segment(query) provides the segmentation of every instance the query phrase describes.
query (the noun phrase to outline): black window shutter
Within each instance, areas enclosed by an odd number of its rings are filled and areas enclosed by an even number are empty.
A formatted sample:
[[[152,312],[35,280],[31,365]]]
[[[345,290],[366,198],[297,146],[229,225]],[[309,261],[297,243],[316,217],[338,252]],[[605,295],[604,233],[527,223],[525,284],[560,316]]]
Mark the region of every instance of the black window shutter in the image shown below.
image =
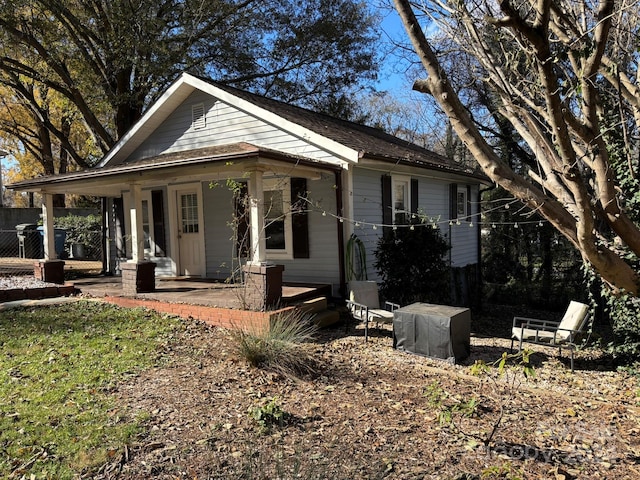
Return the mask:
[[[387,175],[383,175],[381,178],[382,198],[382,219],[384,225],[392,225],[393,223],[392,193],[392,181],[391,176]],[[383,231],[385,235],[391,230],[390,227],[384,227]]]
[[[471,201],[471,187],[469,184],[467,187],[467,200],[466,211],[468,218],[469,222],[473,220],[472,216]]]
[[[450,219],[456,219],[458,218],[457,213],[457,184],[450,184],[449,201],[450,199]]]
[[[418,179],[411,179],[410,186],[410,191],[411,205],[410,207],[412,215],[411,223],[417,223],[421,221],[417,218],[418,210]]]
[[[291,177],[291,213],[292,225],[293,247],[293,258],[310,258],[309,238],[308,221],[307,204],[305,199],[307,195],[307,182],[306,178]]]
[[[166,252],[166,244],[165,221],[164,211],[163,190],[155,190],[151,192],[153,223],[154,242],[156,248],[154,252],[156,256],[165,256]]]

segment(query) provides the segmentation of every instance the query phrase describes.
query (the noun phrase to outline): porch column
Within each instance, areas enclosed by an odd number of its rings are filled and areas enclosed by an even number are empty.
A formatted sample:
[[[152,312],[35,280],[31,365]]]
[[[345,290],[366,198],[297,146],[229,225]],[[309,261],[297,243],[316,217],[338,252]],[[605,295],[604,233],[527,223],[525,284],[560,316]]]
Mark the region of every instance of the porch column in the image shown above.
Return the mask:
[[[265,236],[264,205],[263,172],[257,169],[250,172],[248,184],[248,190],[250,209],[250,225],[251,249],[250,253],[251,259],[249,263],[259,265],[266,261],[266,243]]]
[[[255,169],[250,172],[248,187],[250,218],[249,216],[251,244],[250,259],[244,267],[245,278],[244,301],[245,307],[251,310],[263,311],[270,307],[278,305],[282,297],[282,273],[285,266],[266,263],[266,245],[264,211],[263,170]]]
[[[144,260],[144,234],[142,220],[142,207],[141,186],[138,184],[131,184],[132,202],[130,209],[130,230],[132,234],[132,263],[138,263]]]
[[[53,211],[53,195],[48,193],[43,193],[42,209],[43,229],[43,248],[44,258],[37,261],[34,265],[34,275],[36,279],[51,283],[64,284],[64,261],[58,259],[55,247],[55,235]]]
[[[45,261],[54,260],[57,258],[57,254],[55,250],[55,232],[53,222],[54,222],[53,211],[53,194],[43,194],[42,208],[43,230],[43,241],[44,259]]]
[[[145,260],[144,255],[144,235],[142,219],[143,218],[142,205],[141,186],[135,182],[131,184],[132,203],[130,210],[130,229],[132,236],[132,259],[126,262],[121,265],[122,273],[122,284],[124,295],[134,295],[138,293],[151,292],[155,290],[155,263]]]

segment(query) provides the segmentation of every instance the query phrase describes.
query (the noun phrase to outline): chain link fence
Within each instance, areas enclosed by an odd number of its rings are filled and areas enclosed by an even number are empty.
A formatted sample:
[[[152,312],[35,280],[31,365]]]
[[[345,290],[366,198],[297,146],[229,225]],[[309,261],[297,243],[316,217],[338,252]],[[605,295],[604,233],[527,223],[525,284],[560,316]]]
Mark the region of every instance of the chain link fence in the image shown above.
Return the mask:
[[[44,258],[44,245],[43,229],[35,224],[21,224],[12,229],[0,229],[0,277],[34,275],[34,261]],[[55,250],[58,258],[65,261],[65,275],[98,275],[102,269],[102,253],[103,247],[101,231],[82,231],[82,243],[78,243],[73,237],[68,235],[65,229],[56,228],[54,235]]]

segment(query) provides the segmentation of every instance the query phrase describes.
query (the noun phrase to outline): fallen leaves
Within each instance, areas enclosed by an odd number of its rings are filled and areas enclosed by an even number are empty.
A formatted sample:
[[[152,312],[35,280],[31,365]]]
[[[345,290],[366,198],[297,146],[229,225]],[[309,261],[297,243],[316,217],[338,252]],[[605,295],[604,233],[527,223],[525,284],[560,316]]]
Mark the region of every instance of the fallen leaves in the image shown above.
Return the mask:
[[[392,350],[389,336],[373,336],[366,345],[361,336],[343,336],[343,329],[323,331],[321,340],[302,347],[312,352],[322,368],[322,375],[297,379],[286,378],[250,368],[230,355],[224,331],[196,325],[189,328],[190,335],[172,350],[172,361],[166,368],[147,371],[118,390],[120,409],[151,412],[148,433],[121,471],[119,479],[133,479],[151,475],[159,480],[188,475],[200,478],[231,478],[248,471],[259,472],[262,477],[359,479],[370,478],[408,479],[419,478],[457,478],[463,471],[479,476],[508,462],[514,472],[521,472],[527,478],[623,478],[639,457],[636,380],[623,374],[583,370],[571,375],[559,362],[538,366],[535,381],[523,383],[503,406],[505,385],[492,386],[468,374],[466,365],[452,365]],[[246,412],[260,399],[277,397],[292,421],[268,435],[258,433]],[[438,425],[438,409],[423,395],[427,386],[435,383],[450,396],[449,401],[467,405],[472,398],[477,400],[473,415],[458,417],[453,425]],[[487,452],[483,441],[504,407],[504,418],[495,441],[514,448],[501,452]],[[487,339],[487,344],[476,343],[471,355],[495,354],[508,348],[508,340],[501,344],[497,339]],[[170,456],[145,446],[155,443],[176,446]],[[529,450],[514,450],[517,445]]]

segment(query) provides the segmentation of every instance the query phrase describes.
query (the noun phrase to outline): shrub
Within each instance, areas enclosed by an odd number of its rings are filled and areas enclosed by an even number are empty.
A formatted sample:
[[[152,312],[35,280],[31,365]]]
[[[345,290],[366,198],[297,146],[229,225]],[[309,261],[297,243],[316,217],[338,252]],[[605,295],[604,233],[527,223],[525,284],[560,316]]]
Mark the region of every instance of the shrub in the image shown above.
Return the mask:
[[[450,298],[450,270],[445,257],[450,247],[445,239],[441,235],[439,230],[424,226],[419,226],[412,230],[408,228],[400,228],[387,233],[379,240],[376,252],[376,261],[374,265],[381,277],[380,292],[383,299],[404,305],[416,302],[446,303]]]
[[[66,230],[65,245],[65,251],[70,252],[72,244],[80,244],[88,247],[87,254],[88,258],[100,258],[100,249],[102,222],[100,216],[95,215],[81,216],[70,214],[69,215],[55,218],[54,223],[55,228],[60,228]]]
[[[250,417],[254,419],[259,426],[261,433],[267,433],[275,426],[282,427],[291,415],[282,409],[276,398],[273,398],[264,404],[259,406],[250,408],[249,413]]]
[[[300,344],[312,339],[317,329],[310,316],[297,310],[291,310],[279,314],[271,321],[270,325],[261,328],[245,329],[237,327],[232,330],[232,335],[236,352],[254,367],[263,368],[287,375],[311,374],[315,372],[313,359],[300,348]]]

